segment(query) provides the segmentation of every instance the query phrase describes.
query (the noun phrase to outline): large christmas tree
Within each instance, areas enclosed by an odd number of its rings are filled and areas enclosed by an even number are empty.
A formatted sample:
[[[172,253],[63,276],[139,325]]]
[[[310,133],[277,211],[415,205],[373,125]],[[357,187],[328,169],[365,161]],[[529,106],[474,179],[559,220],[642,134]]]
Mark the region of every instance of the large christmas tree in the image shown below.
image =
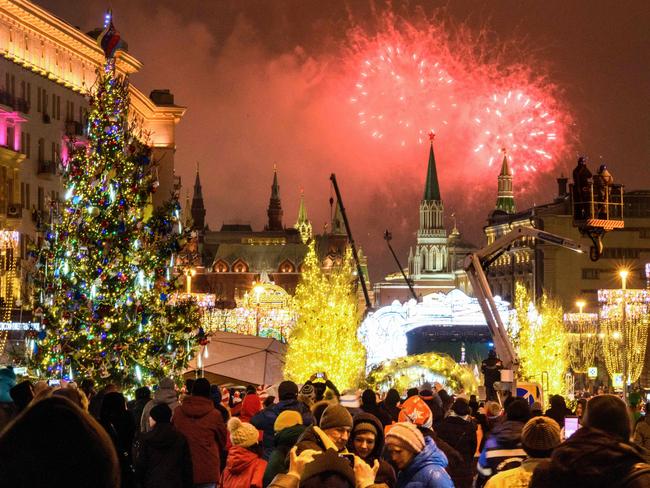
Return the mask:
[[[53,205],[51,224],[37,258],[37,302],[42,314],[42,329],[31,353],[33,366],[39,376],[82,379],[91,378],[100,384],[111,382],[131,387],[177,371],[185,365],[193,348],[198,319],[193,303],[168,304],[177,282],[173,272],[175,258],[187,236],[182,228],[177,195],[160,208],[153,210],[151,197],[157,186],[155,164],[144,133],[129,114],[129,91],[127,79],[117,74],[112,55],[99,73],[90,100],[87,145],[72,145],[69,159],[61,164],[65,193],[63,201]]]
[[[297,322],[289,337],[285,368],[285,374],[288,378],[300,383],[306,381],[315,372],[325,372],[330,380],[341,390],[358,386],[365,368],[365,351],[357,336],[359,321],[357,310],[357,298],[353,286],[354,282],[351,253],[348,249],[340,265],[334,266],[330,273],[323,273],[316,253],[313,239],[309,244],[309,249],[305,259],[303,272],[294,297],[294,310],[297,315]]]

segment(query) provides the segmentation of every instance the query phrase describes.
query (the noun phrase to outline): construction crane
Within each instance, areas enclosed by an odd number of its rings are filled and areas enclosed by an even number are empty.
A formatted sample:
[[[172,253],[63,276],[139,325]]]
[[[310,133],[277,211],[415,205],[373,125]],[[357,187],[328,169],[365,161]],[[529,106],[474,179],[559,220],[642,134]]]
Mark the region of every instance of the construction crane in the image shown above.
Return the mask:
[[[483,313],[492,336],[495,350],[505,367],[501,372],[501,383],[502,389],[510,389],[516,396],[516,385],[519,359],[498,310],[485,273],[485,269],[505,252],[516,240],[527,237],[533,238],[539,241],[559,246],[578,253],[583,253],[585,249],[579,244],[569,239],[534,228],[526,227],[517,227],[509,233],[502,236],[482,249],[467,255],[464,262],[464,268]]]

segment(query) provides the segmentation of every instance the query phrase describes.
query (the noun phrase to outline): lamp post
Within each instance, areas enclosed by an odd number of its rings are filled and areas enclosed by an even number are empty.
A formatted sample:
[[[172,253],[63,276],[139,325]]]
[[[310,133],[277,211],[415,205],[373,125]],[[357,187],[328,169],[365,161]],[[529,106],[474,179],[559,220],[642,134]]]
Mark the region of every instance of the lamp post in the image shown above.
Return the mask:
[[[579,314],[583,315],[583,310],[586,304],[587,303],[583,300],[577,300],[576,302],[576,306],[577,306],[579,310]]]
[[[190,268],[186,270],[186,294],[189,295],[191,294],[191,287],[192,277],[196,274],[196,270],[194,268]]]
[[[623,398],[626,404],[628,403],[628,364],[626,351],[627,349],[627,341],[626,312],[626,281],[629,273],[627,269],[622,269],[618,271],[621,279],[622,299],[621,297],[622,311],[621,343],[622,351],[621,357],[623,369],[622,373],[623,375]]]

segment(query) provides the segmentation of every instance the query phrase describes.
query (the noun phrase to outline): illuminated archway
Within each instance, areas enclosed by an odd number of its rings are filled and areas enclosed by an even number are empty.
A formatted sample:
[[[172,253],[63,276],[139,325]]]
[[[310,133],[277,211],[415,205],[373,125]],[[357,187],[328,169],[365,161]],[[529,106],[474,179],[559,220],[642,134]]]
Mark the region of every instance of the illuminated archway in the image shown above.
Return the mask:
[[[420,385],[425,381],[439,381],[454,392],[463,392],[467,394],[477,393],[479,382],[471,367],[467,365],[458,364],[454,359],[447,355],[432,352],[422,354],[402,357],[388,361],[372,369],[368,375],[367,381],[370,386],[381,390],[386,390],[393,387],[399,391],[404,391],[411,387]]]

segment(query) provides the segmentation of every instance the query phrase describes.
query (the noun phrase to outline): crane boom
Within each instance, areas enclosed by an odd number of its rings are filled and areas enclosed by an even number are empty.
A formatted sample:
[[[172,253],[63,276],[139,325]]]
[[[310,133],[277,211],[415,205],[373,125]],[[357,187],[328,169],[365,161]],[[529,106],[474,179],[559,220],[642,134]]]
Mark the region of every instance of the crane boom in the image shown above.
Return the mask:
[[[484,314],[491,333],[497,354],[502,361],[505,368],[513,370],[515,380],[519,363],[519,359],[506,330],[493,297],[485,272],[486,268],[509,248],[516,240],[526,237],[531,237],[540,241],[560,246],[579,253],[584,252],[581,245],[569,239],[537,229],[529,227],[518,227],[480,250],[470,254],[465,258],[464,267],[476,297]]]

